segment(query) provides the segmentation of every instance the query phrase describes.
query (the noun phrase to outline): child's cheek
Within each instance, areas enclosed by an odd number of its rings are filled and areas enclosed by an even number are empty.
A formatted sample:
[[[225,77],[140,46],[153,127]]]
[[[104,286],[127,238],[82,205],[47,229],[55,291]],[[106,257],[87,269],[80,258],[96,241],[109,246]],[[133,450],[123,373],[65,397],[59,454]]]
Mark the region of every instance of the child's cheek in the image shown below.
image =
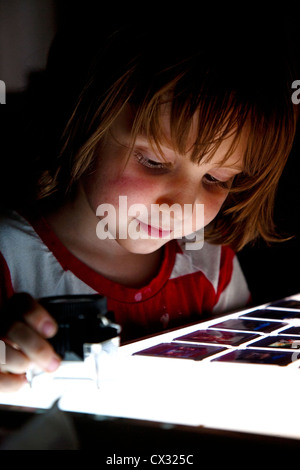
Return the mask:
[[[146,196],[151,194],[155,194],[158,186],[155,181],[152,181],[146,178],[140,177],[129,177],[131,176],[125,177],[125,176],[121,178],[112,185],[115,189],[116,193],[119,195],[126,195],[128,199],[133,199],[133,203],[137,203]]]
[[[97,207],[101,204],[106,203],[112,204],[116,209],[119,205],[119,196],[126,196],[128,205],[140,203],[147,205],[155,202],[155,198],[157,194],[157,185],[153,182],[149,182],[149,180],[144,178],[123,177],[122,178],[112,179],[105,183],[104,187],[100,188],[98,186],[95,196],[93,197],[94,203]]]
[[[223,194],[219,193],[221,194],[214,194],[213,196],[207,197],[203,200],[204,206],[204,211],[205,225],[209,224],[217,215],[219,212],[227,196],[224,192]]]

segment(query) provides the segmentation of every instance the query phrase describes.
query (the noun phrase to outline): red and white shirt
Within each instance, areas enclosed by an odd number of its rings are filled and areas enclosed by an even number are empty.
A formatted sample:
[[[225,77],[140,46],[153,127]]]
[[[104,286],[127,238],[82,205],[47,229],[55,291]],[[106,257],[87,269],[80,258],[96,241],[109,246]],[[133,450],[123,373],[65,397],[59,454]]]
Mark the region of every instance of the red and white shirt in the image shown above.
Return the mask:
[[[229,247],[213,245],[206,242],[200,250],[185,250],[185,245],[182,241],[174,240],[167,243],[164,250],[164,257],[158,274],[150,283],[138,289],[125,286],[107,279],[76,258],[59,240],[44,218],[25,218],[15,211],[0,217],[0,306],[15,292],[27,292],[37,299],[44,296],[99,293],[107,297],[107,309],[115,313],[115,321],[122,326],[122,341],[137,338],[201,320],[201,316],[224,313],[237,308],[243,307],[249,302],[250,294],[247,285],[236,256]]]

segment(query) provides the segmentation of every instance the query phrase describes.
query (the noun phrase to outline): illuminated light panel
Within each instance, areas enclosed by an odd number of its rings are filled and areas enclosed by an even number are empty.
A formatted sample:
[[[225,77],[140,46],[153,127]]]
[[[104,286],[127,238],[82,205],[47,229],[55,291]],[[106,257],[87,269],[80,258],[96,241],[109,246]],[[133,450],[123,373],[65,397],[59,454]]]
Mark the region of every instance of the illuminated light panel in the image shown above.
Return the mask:
[[[300,385],[300,364],[298,359],[283,367],[274,365],[219,362],[212,362],[212,356],[199,361],[186,359],[138,356],[132,354],[159,344],[172,342],[177,338],[199,330],[210,328],[221,322],[219,318],[120,347],[116,355],[100,357],[99,389],[95,377],[95,372],[93,363],[65,363],[56,373],[39,375],[34,378],[32,390],[27,384],[20,392],[12,394],[0,394],[0,403],[39,408],[49,408],[58,398],[60,410],[79,412],[194,426],[204,426],[217,429],[255,433],[300,439],[300,410],[298,405]],[[255,339],[235,346],[226,345],[224,351],[218,353],[219,357],[234,349],[244,349],[248,347],[255,347]],[[234,319],[252,310],[246,310],[222,317],[222,321],[226,319]],[[284,334],[283,328],[267,334]],[[292,297],[300,300],[300,295]],[[265,334],[261,333],[259,337],[263,338]]]

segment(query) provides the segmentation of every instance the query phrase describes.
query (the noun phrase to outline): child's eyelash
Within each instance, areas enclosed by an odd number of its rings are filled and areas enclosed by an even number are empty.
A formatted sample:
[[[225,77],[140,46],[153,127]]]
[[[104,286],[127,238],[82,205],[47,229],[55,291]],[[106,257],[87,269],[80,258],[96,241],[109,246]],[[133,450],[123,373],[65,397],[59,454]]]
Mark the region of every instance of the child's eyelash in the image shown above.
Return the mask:
[[[137,152],[134,154],[137,159],[138,162],[144,166],[150,169],[157,170],[165,170],[168,166],[168,164],[150,159],[141,153]],[[205,183],[207,186],[218,187],[229,190],[232,185],[233,179],[231,179],[228,181],[221,181],[215,178],[211,175],[207,173],[204,177]]]
[[[134,154],[135,155],[139,163],[146,167],[153,169],[165,169],[166,167],[166,165],[164,163],[152,160],[142,154],[138,152]]]
[[[205,181],[205,184],[213,186],[217,186],[222,188],[223,189],[230,189],[230,188],[232,185],[233,179],[231,179],[228,181],[221,181],[215,178],[211,175],[210,174],[206,174],[204,177]]]

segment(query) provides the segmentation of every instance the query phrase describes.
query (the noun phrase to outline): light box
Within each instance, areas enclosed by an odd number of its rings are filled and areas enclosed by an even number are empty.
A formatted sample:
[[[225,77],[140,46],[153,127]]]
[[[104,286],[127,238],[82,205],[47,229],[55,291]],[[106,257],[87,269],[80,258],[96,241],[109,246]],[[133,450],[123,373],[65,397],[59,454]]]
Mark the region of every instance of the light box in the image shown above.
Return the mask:
[[[93,356],[84,362],[65,363],[53,374],[42,373],[33,379],[32,387],[26,385],[18,393],[0,394],[0,404],[35,409],[48,409],[57,401],[60,410],[89,414],[197,427],[201,426],[212,429],[300,439],[300,409],[298,405],[300,388],[300,294],[285,299],[282,303],[275,303],[244,310],[138,341],[118,348],[114,354],[98,354],[98,364],[100,372],[97,377]]]

